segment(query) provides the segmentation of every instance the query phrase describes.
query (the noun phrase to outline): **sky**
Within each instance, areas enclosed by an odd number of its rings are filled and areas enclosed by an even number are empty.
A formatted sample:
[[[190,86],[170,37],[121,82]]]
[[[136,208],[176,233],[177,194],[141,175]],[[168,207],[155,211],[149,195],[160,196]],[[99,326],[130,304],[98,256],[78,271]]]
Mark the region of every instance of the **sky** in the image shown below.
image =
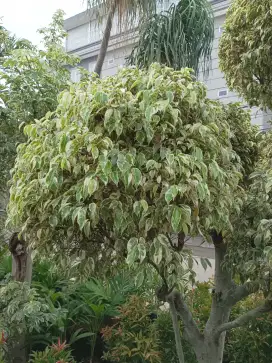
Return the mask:
[[[83,0],[0,0],[0,17],[5,28],[14,33],[20,38],[25,38],[31,41],[35,44],[39,44],[40,37],[37,33],[37,29],[47,26],[50,22],[53,14],[56,10],[61,9],[66,12],[65,18],[67,18],[85,10],[87,5],[83,3]]]

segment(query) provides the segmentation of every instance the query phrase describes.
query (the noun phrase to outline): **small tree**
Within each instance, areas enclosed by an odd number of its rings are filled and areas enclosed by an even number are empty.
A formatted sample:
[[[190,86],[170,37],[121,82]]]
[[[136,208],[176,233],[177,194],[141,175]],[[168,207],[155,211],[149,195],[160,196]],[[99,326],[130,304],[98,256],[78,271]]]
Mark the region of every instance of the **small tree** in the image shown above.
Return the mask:
[[[63,12],[59,11],[54,14],[52,23],[48,27],[39,31],[43,37],[44,49],[39,49],[26,40],[18,40],[12,36],[4,29],[0,30],[0,38],[2,42],[0,62],[0,96],[3,103],[0,106],[0,172],[1,186],[0,186],[1,198],[0,207],[4,213],[5,205],[4,201],[7,193],[7,187],[6,183],[10,176],[10,172],[14,163],[16,152],[16,146],[25,139],[22,132],[18,129],[21,123],[27,124],[35,119],[39,119],[44,116],[49,111],[53,111],[56,107],[58,102],[57,98],[59,93],[70,85],[70,71],[64,66],[69,65],[74,65],[78,62],[78,58],[67,54],[63,49],[63,40],[66,34],[63,30]],[[18,238],[10,240],[10,249],[16,262],[13,276],[25,281],[27,272],[27,265],[25,262],[27,258],[23,240],[19,241]],[[22,246],[18,249],[18,245]]]
[[[268,0],[249,1],[245,0],[234,0],[229,8],[223,34],[220,43],[219,50],[220,66],[225,75],[227,83],[230,88],[236,90],[252,106],[258,106],[272,108],[272,95],[271,90],[272,78],[271,65],[272,67],[271,52],[272,45],[271,40],[272,19],[271,8],[271,2]]]
[[[60,95],[58,109],[24,129],[29,141],[19,146],[13,177],[9,209],[10,221],[21,228],[33,248],[70,252],[83,250],[94,259],[96,268],[103,269],[117,257],[126,259],[130,265],[150,263],[162,277],[163,284],[156,292],[159,298],[170,303],[180,362],[183,361],[177,318],[177,314],[182,319],[186,336],[193,348],[200,363],[222,363],[226,330],[240,325],[272,308],[266,275],[270,270],[267,255],[271,240],[268,234],[264,240],[258,229],[260,219],[270,207],[269,199],[261,215],[257,211],[264,206],[264,196],[252,210],[257,187],[259,198],[268,186],[261,188],[246,177],[255,167],[259,156],[255,131],[250,122],[250,115],[237,105],[223,106],[218,102],[207,99],[205,86],[195,81],[189,69],[177,71],[155,64],[147,71],[137,69],[125,69],[116,76],[101,80],[93,75],[91,80],[72,87]],[[193,260],[184,247],[186,237],[200,234],[215,245],[215,285],[212,295],[211,312],[204,331],[200,331],[182,295],[180,276],[190,271],[193,279]],[[231,307],[249,294],[260,289],[264,291],[266,298],[264,305],[229,323]],[[254,240],[262,238],[258,252],[258,270],[244,269],[245,257],[253,259],[257,257]],[[233,281],[233,264],[230,257],[236,252],[237,264],[235,271],[250,280],[238,286]],[[250,225],[253,230],[248,237],[246,228]],[[246,216],[254,212],[254,220]]]
[[[167,11],[151,16],[139,29],[139,39],[128,59],[129,64],[147,68],[154,62],[169,66],[177,70],[186,67],[191,67],[197,74],[200,69],[201,61],[204,72],[208,70],[209,66],[214,36],[214,19],[211,5],[209,1],[205,0],[180,0],[177,5],[173,4]]]

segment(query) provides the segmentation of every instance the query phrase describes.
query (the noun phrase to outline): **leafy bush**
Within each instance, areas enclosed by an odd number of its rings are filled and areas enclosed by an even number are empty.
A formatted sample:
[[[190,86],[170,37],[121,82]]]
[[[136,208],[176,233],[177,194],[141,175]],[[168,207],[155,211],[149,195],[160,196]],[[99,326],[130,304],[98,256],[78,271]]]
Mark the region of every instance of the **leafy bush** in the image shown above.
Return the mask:
[[[58,339],[58,343],[46,348],[43,352],[35,352],[31,355],[31,359],[30,362],[33,363],[74,363],[75,361],[72,356],[72,354],[65,342],[61,343],[60,339]]]
[[[154,325],[151,321],[150,314],[152,310],[147,302],[144,298],[135,295],[130,297],[127,303],[120,308],[120,315],[118,321],[112,326],[102,329],[102,333],[107,346],[107,353],[104,354],[104,358],[113,362],[142,363],[144,362],[157,363],[161,362],[161,356],[159,350],[158,334]]]

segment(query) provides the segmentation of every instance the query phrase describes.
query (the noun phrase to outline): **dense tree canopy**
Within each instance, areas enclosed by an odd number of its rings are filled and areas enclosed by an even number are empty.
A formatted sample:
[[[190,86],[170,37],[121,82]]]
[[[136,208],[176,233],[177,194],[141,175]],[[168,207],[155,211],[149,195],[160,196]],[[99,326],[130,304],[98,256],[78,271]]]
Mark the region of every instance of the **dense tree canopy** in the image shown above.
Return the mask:
[[[242,170],[239,158],[232,149],[230,141],[231,132],[227,118],[234,117],[234,123],[246,113],[231,113],[228,108],[206,98],[205,86],[195,81],[189,70],[175,71],[155,65],[148,71],[130,69],[122,71],[115,77],[100,80],[93,77],[91,81],[72,86],[70,90],[61,93],[58,109],[34,124],[25,127],[28,142],[19,146],[11,191],[10,216],[14,225],[21,226],[30,240],[38,246],[49,244],[72,250],[80,248],[88,250],[93,257],[105,250],[105,244],[125,251],[129,239],[129,259],[145,259],[151,249],[156,248],[151,254],[156,261],[161,262],[163,247],[167,252],[168,236],[173,232],[184,234],[206,234],[211,228],[230,229],[230,212]]]
[[[134,266],[143,263],[153,265],[165,284],[158,291],[159,298],[170,302],[176,338],[179,334],[176,313],[183,319],[186,336],[193,347],[199,363],[222,362],[225,336],[224,332],[272,310],[270,286],[272,244],[271,237],[271,198],[270,135],[256,135],[256,128],[250,125],[250,114],[242,109],[239,104],[223,105],[207,98],[205,85],[196,81],[189,68],[178,71],[154,63],[148,70],[124,69],[115,76],[100,80],[94,73],[90,79],[74,85],[60,94],[57,109],[23,128],[28,141],[18,147],[18,155],[13,173],[9,210],[9,222],[21,228],[28,243],[37,250],[71,253],[82,251],[92,258],[95,268],[104,270],[119,258]],[[211,311],[204,332],[200,331],[181,293],[171,291],[192,268],[192,258],[184,247],[186,236],[201,235],[215,245],[215,277]],[[264,304],[229,322],[232,306],[253,292],[264,291]],[[240,277],[241,285],[233,283],[233,273]]]
[[[272,108],[272,92],[271,94],[272,77],[271,66],[272,68],[271,52],[272,44],[271,40],[272,32],[272,25],[271,0],[258,0],[254,1],[240,0],[234,0],[231,5],[227,13],[227,18],[224,27],[224,32],[221,39],[219,50],[220,66],[225,75],[226,80],[229,87],[237,91],[251,105],[260,106],[264,108]]]
[[[214,36],[214,21],[212,9],[210,2],[206,0],[180,0],[177,5],[172,4],[168,11],[152,15],[139,29],[139,39],[128,59],[129,64],[147,68],[154,62],[166,65],[178,70],[184,67],[191,67],[196,73],[200,70],[208,71]]]

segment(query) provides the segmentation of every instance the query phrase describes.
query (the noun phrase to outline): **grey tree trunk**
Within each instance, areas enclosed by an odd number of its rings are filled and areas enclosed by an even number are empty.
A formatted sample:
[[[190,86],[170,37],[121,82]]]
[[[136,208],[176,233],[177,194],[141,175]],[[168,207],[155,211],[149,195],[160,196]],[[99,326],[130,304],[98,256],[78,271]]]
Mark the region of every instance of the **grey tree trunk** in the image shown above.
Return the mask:
[[[103,65],[108,47],[108,45],[112,28],[112,24],[117,5],[117,0],[114,0],[111,6],[108,14],[107,19],[105,30],[103,36],[101,45],[96,63],[94,70],[94,72],[98,74],[100,78]]]
[[[18,233],[14,233],[11,237],[9,243],[9,249],[11,253],[12,257],[12,276],[15,281],[31,283],[32,277],[32,265],[31,250],[27,248],[26,243],[23,238],[19,238]],[[16,342],[8,349],[11,362],[14,363],[27,363],[26,340],[25,334],[21,334],[18,338]]]
[[[224,342],[222,342],[218,344],[214,343],[213,341],[205,340],[203,345],[198,351],[198,348],[196,354],[198,362],[199,363],[222,363],[223,358]]]

